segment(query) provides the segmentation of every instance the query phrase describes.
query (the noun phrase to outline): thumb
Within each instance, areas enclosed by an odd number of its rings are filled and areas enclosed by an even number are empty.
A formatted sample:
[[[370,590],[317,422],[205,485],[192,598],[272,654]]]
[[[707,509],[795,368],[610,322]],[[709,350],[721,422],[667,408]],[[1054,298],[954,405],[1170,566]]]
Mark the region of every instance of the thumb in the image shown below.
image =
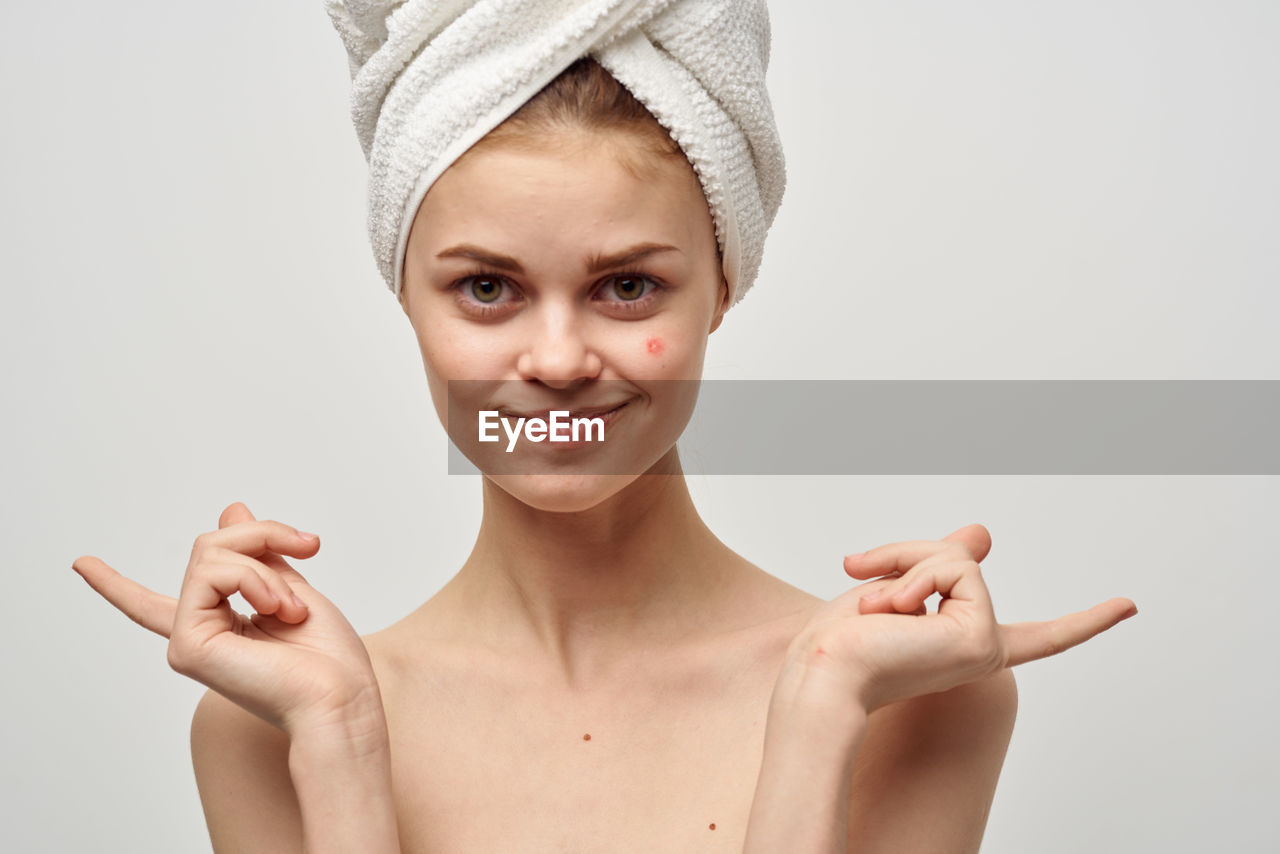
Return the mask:
[[[943,538],[944,542],[955,542],[963,545],[972,553],[974,561],[981,562],[988,554],[991,547],[991,538],[987,529],[982,524],[974,523],[963,527]]]

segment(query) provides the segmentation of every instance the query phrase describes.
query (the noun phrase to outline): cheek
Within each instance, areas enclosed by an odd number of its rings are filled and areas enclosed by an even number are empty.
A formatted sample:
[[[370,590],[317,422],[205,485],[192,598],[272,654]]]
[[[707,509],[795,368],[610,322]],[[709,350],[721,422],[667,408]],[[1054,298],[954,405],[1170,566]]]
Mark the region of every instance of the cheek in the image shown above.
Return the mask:
[[[699,339],[696,326],[692,324],[665,324],[657,328],[651,328],[632,338],[623,349],[617,351],[619,369],[640,376],[675,378],[685,378],[698,373],[705,337]]]
[[[472,327],[449,318],[426,317],[417,327],[418,342],[429,370],[439,374],[442,379],[490,379],[505,372],[501,339],[482,334]]]

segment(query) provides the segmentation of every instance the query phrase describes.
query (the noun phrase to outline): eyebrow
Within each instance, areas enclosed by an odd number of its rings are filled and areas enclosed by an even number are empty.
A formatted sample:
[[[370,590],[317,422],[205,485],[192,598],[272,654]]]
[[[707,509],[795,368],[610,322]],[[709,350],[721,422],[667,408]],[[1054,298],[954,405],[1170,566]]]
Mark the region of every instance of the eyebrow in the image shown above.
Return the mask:
[[[587,271],[591,274],[634,263],[647,256],[666,251],[681,251],[678,247],[666,244],[644,242],[612,254],[594,253],[587,258]],[[493,252],[471,244],[460,244],[444,250],[435,256],[440,259],[455,257],[468,258],[490,266],[524,275],[525,271],[519,261],[512,257]]]

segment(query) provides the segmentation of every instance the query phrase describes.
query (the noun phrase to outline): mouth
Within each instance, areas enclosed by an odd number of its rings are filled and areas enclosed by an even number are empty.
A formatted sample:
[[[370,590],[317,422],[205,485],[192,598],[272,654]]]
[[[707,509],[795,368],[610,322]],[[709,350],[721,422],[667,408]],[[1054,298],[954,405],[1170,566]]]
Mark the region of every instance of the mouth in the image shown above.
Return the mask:
[[[631,399],[617,403],[597,407],[569,410],[568,419],[589,418],[603,418],[606,424],[622,409],[630,403]],[[498,409],[499,414],[509,418],[540,419],[544,421],[549,421],[551,411],[566,411],[566,409],[546,409],[533,412],[521,412],[505,409]]]

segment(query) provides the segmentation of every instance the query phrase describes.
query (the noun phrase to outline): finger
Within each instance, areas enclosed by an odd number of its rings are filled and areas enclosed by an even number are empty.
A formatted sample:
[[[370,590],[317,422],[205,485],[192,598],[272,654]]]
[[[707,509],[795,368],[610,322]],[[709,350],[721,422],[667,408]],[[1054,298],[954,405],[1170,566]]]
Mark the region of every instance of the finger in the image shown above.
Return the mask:
[[[1043,622],[1025,622],[1001,626],[1009,654],[1008,667],[1058,654],[1093,637],[1137,613],[1136,605],[1130,599],[1114,598],[1086,610]]]
[[[236,614],[226,603],[229,597],[238,592],[258,613],[269,613],[278,608],[278,601],[271,592],[265,580],[252,568],[241,563],[232,562],[216,563],[205,562],[196,566],[185,581],[179,598],[173,626],[173,637],[182,639],[184,645],[188,643],[199,646],[217,634],[231,630]]]
[[[236,501],[227,506],[220,515],[218,522],[218,529],[225,528],[243,521],[256,521],[256,518],[243,502]]]
[[[278,618],[287,622],[300,622],[307,614],[307,608],[305,604],[279,572],[255,559],[247,557],[235,552],[226,552],[232,562],[244,564],[261,578],[278,602],[278,607],[270,610],[259,609],[260,613],[275,614]]]
[[[92,556],[81,556],[71,566],[92,588],[137,624],[166,638],[170,637],[177,609],[178,600],[155,592],[121,574],[101,560]]]
[[[971,614],[975,610],[994,622],[994,614],[990,596],[977,564],[970,560],[951,560],[918,565],[900,579],[889,582],[878,596],[865,597],[859,604],[862,613],[889,612],[894,611],[911,613],[923,606],[924,601],[936,592],[943,596],[938,613],[951,614],[960,608],[957,617],[967,609]]]
[[[903,576],[914,566],[929,558],[939,555],[949,555],[954,558],[969,558],[971,554],[963,543],[928,540],[917,540],[886,544],[860,554],[846,556],[844,560],[845,571],[854,578],[866,579],[895,572]]]
[[[990,534],[982,524],[974,523],[961,528],[939,541],[924,540],[906,541],[884,545],[865,552],[846,556],[844,560],[845,571],[853,577],[864,579],[894,571],[903,574],[913,566],[927,559],[949,551],[948,547],[963,549],[975,562],[980,562],[989,554],[991,543]]]
[[[991,537],[989,531],[982,525],[977,522],[963,527],[943,538],[944,542],[955,542],[965,545],[972,555],[974,561],[980,563],[989,554],[991,546]]]
[[[257,556],[262,564],[271,568],[284,575],[287,579],[307,585],[307,580],[299,571],[274,552],[265,552]],[[221,513],[219,520],[219,530],[246,521],[257,521],[255,516],[243,502],[234,502]]]
[[[893,608],[900,612],[913,612],[923,605],[924,601],[937,591],[938,577],[932,572],[921,572],[912,578],[904,579],[903,586],[889,596]]]
[[[847,595],[851,598],[857,598],[859,602],[864,598],[868,598],[873,599],[881,595],[890,583],[899,576],[894,575],[879,579],[873,580],[857,586],[841,596]]]
[[[859,601],[860,605],[865,601],[865,606],[860,608],[862,613],[890,612],[912,613],[922,607],[923,603],[934,591],[934,579],[930,573],[918,573],[895,583],[890,583]]]
[[[319,547],[319,538],[314,535],[309,538],[296,528],[274,520],[254,520],[241,522],[215,531],[202,534],[197,538],[197,542],[204,545],[225,548],[247,556],[256,558],[270,552],[298,557],[309,557],[315,554]]]

